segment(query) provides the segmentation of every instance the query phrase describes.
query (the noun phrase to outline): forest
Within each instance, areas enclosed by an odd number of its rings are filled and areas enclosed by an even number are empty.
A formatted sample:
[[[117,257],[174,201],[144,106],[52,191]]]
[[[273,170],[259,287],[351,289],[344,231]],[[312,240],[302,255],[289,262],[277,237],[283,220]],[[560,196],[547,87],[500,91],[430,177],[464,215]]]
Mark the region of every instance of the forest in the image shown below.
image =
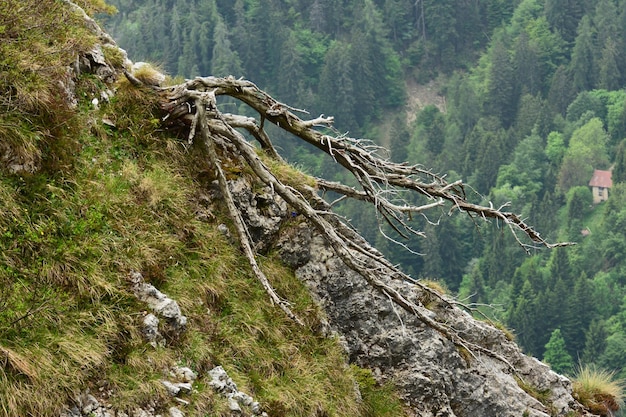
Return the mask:
[[[313,0],[109,0],[119,11],[100,20],[133,59],[153,62],[172,75],[186,78],[207,75],[245,77],[284,102],[308,111],[313,117],[323,113],[334,116],[336,128],[353,136],[368,137],[389,149],[391,159],[423,165],[451,181],[461,179],[475,190],[470,199],[497,207],[507,204],[551,242],[575,242],[572,246],[553,249],[522,248],[500,223],[464,216],[448,216],[447,212],[412,219],[416,228],[424,231],[427,238],[395,236],[372,212],[355,203],[344,203],[339,210],[375,245],[412,277],[437,281],[479,314],[508,326],[526,352],[549,363],[556,371],[571,375],[579,365],[593,365],[626,376],[626,0]],[[332,159],[276,133],[283,156],[309,174],[347,181]],[[606,202],[594,203],[589,183],[595,170],[612,170],[612,182]],[[413,107],[410,85],[432,85],[443,101]],[[223,101],[224,112],[237,102]]]

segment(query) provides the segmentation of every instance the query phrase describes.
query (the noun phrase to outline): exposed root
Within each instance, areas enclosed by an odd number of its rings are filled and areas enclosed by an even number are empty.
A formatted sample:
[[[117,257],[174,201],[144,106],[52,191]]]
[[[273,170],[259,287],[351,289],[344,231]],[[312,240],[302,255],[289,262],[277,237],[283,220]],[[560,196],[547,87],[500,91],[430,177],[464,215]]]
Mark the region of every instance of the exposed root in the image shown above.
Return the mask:
[[[242,217],[232,198],[219,157],[221,151],[225,158],[244,160],[258,179],[273,190],[294,210],[303,215],[313,224],[344,263],[362,276],[374,288],[398,306],[473,355],[481,354],[496,358],[514,372],[514,367],[498,353],[469,341],[447,324],[435,320],[432,313],[418,302],[413,302],[380,277],[385,277],[412,282],[422,290],[438,298],[444,306],[452,307],[455,303],[403,273],[354,231],[344,219],[332,212],[332,206],[319,195],[317,190],[302,185],[296,189],[281,182],[261,159],[254,148],[237,128],[243,128],[255,138],[270,157],[281,160],[263,128],[266,119],[326,153],[353,175],[357,181],[358,189],[317,178],[318,189],[332,191],[341,195],[373,204],[381,218],[402,236],[423,234],[409,225],[412,213],[424,213],[442,206],[448,206],[451,212],[456,210],[467,213],[474,218],[494,219],[508,226],[518,243],[527,251],[536,245],[550,248],[570,243],[550,244],[517,215],[499,208],[471,203],[466,197],[466,187],[460,180],[449,184],[444,177],[416,165],[394,163],[383,156],[386,151],[366,140],[349,138],[332,130],[332,117],[319,117],[305,122],[291,111],[296,110],[277,101],[249,81],[231,78],[199,77],[175,86],[158,90],[162,94],[163,124],[168,127],[181,127],[186,131],[190,142],[200,137],[215,168],[222,193],[245,254],[255,274],[272,300],[294,321],[303,324],[290,310],[287,302],[280,299],[257,264],[250,237]],[[254,118],[222,113],[217,109],[216,96],[225,95],[239,99],[257,111],[260,116],[259,124]],[[423,204],[409,203],[410,195],[426,200]],[[326,131],[315,130],[320,127]]]

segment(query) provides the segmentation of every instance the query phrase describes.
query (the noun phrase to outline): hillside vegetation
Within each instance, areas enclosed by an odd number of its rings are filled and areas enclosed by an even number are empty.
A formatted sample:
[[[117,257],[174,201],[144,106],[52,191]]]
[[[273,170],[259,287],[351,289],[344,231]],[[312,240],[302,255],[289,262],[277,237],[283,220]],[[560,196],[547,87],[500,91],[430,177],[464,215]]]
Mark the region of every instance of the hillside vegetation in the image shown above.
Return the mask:
[[[322,316],[301,283],[269,253],[261,262],[279,294],[288,294],[294,310],[307,324],[300,328],[270,304],[236,246],[216,226],[226,221],[221,207],[212,205],[211,173],[204,156],[185,151],[180,142],[159,131],[153,114],[154,96],[121,81],[109,85],[86,67],[85,57],[101,41],[87,25],[83,16],[64,1],[4,1],[0,6],[0,157],[3,163],[0,178],[0,416],[56,416],[87,388],[116,410],[129,412],[139,407],[165,410],[173,404],[163,384],[173,366],[192,366],[199,375],[185,412],[191,415],[219,415],[228,411],[228,401],[213,391],[202,376],[217,364],[222,365],[243,391],[252,394],[270,415],[403,415],[402,407],[389,387],[377,387],[369,371],[348,366],[341,344],[314,331]],[[148,309],[133,293],[130,275],[136,271],[178,303],[189,321],[183,334],[165,333],[162,342],[151,345],[146,342],[140,328]],[[110,45],[102,47],[107,66],[120,71],[123,55]],[[90,14],[109,9],[97,1],[80,2]],[[73,74],[67,71],[77,61]],[[357,385],[363,399],[356,397]]]
[[[451,0],[370,0],[363,2],[273,0],[269,2],[200,0],[185,8],[188,2],[152,0],[147,1],[113,1],[121,12],[105,21],[123,47],[161,65],[172,74],[191,76],[207,73],[250,77],[281,99],[317,113],[333,113],[338,129],[383,139],[390,148],[392,158],[435,167],[451,181],[462,178],[485,197],[476,199],[497,207],[508,202],[551,241],[574,241],[579,245],[554,251],[533,251],[525,258],[514,240],[497,226],[476,228],[473,220],[443,212],[419,223],[429,239],[413,238],[400,242],[426,256],[418,257],[381,237],[376,213],[350,202],[340,208],[371,241],[414,277],[437,279],[470,303],[494,305],[483,312],[511,326],[525,350],[541,359],[553,355],[545,349],[555,330],[560,330],[570,362],[558,371],[572,373],[577,361],[626,375],[626,326],[624,315],[626,238],[623,225],[626,134],[626,3],[622,0],[539,0],[458,2]],[[425,83],[435,78],[446,106],[427,106],[406,118],[401,110],[407,98],[404,84]],[[305,147],[282,141],[286,156],[312,173],[342,180],[343,175],[327,160]],[[592,205],[588,184],[594,169],[613,170],[613,185],[606,203]]]
[[[608,414],[620,408],[621,386],[611,378],[626,376],[626,323],[623,304],[626,238],[624,234],[626,121],[625,65],[626,3],[619,1],[536,0],[455,2],[450,0],[302,1],[112,0],[118,11],[99,0],[83,0],[75,3],[108,25],[134,60],[151,60],[175,77],[164,82],[183,86],[181,78],[199,75],[245,76],[282,101],[315,113],[332,113],[341,132],[374,137],[383,129],[393,159],[437,168],[442,175],[426,172],[456,201],[485,205],[475,216],[449,216],[447,208],[415,219],[415,229],[424,231],[428,239],[414,235],[395,245],[377,231],[393,234],[372,209],[347,201],[336,208],[405,271],[423,280],[414,287],[447,287],[472,310],[510,325],[526,352],[548,361],[557,372],[575,373],[574,357],[582,362],[574,396],[595,413]],[[234,228],[218,188],[216,172],[203,150],[164,130],[159,112],[163,97],[121,75],[127,59],[106,34],[98,32],[89,17],[67,0],[8,0],[0,6],[0,416],[56,416],[88,389],[111,409],[128,412],[140,408],[162,414],[176,404],[163,383],[175,367],[190,366],[200,375],[189,394],[180,398],[188,415],[227,415],[231,404],[209,387],[208,371],[219,365],[272,416],[401,416],[409,413],[390,385],[379,385],[370,371],[347,365],[345,345],[323,334],[326,318],[303,285],[272,251],[256,255],[261,268],[304,326],[299,326],[268,301],[267,294],[227,229]],[[136,295],[137,275],[176,301],[188,319],[185,332],[174,331],[161,323],[161,337],[147,343],[145,325],[152,310]],[[454,358],[473,371],[472,348],[481,348],[448,323],[429,319],[428,304],[451,310],[455,301],[428,291],[424,304],[403,300],[427,326],[453,347]],[[481,213],[497,213],[507,202],[551,242],[574,241],[579,245],[549,251],[527,246],[528,257],[503,223],[483,224]],[[286,159],[333,181],[348,177],[333,160],[270,129]],[[424,83],[436,77],[445,105],[425,107],[406,118],[406,84]],[[613,185],[607,202],[593,206],[587,182],[596,168],[613,170]],[[550,412],[550,394],[519,380],[513,387],[532,397],[534,413]],[[251,169],[224,161],[220,165],[228,179],[241,178],[260,188]],[[295,189],[310,179],[273,159],[272,170],[287,172],[280,180]],[[561,383],[561,400],[572,399],[567,387],[551,372],[551,381]],[[219,107],[249,112],[228,98]],[[467,179],[477,192],[455,185],[459,178]],[[489,346],[480,351],[505,364]],[[420,205],[424,201],[406,197],[407,205]],[[377,295],[397,295],[388,287]],[[297,226],[300,212],[289,219]]]

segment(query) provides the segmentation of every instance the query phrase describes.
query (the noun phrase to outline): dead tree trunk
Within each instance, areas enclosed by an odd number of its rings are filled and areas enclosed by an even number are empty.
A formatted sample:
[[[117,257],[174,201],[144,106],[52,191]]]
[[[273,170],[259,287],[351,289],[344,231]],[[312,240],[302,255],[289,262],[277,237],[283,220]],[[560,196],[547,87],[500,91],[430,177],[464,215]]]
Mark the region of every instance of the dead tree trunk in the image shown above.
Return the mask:
[[[249,81],[231,78],[199,77],[168,88],[158,88],[164,115],[161,121],[165,127],[182,126],[190,143],[198,142],[207,149],[210,161],[215,168],[221,190],[237,232],[242,248],[253,270],[274,303],[296,322],[302,323],[289,308],[289,304],[275,293],[269,281],[257,264],[249,233],[233,200],[222,167],[222,160],[235,160],[247,165],[259,180],[268,186],[296,211],[302,214],[316,227],[343,262],[364,277],[367,282],[399,306],[470,352],[486,353],[506,363],[505,359],[497,354],[466,340],[449,326],[432,319],[425,307],[412,302],[384,281],[381,277],[413,281],[422,291],[427,291],[448,305],[454,302],[415,281],[385,259],[382,254],[365,242],[344,219],[332,212],[331,205],[319,195],[320,191],[331,190],[347,198],[359,199],[374,205],[381,218],[402,236],[422,233],[409,225],[412,213],[425,213],[436,207],[447,207],[450,213],[458,210],[477,219],[497,221],[508,227],[517,241],[527,251],[534,246],[553,247],[567,244],[550,244],[516,214],[504,210],[505,206],[499,207],[477,205],[468,200],[465,186],[460,180],[449,184],[443,177],[416,165],[394,163],[382,156],[384,150],[365,139],[356,139],[341,135],[332,129],[333,117],[321,117],[303,121],[296,113],[303,113],[276,100]],[[295,188],[280,181],[258,155],[255,148],[238,129],[244,129],[260,143],[262,149],[272,158],[281,160],[264,128],[265,122],[270,122],[323,151],[354,176],[359,186],[355,188],[318,178],[316,189],[303,185]],[[245,116],[223,113],[218,110],[216,98],[222,95],[238,99],[258,112],[259,120]],[[411,204],[402,196],[408,193],[420,195],[425,203],[420,205]],[[132,83],[140,83],[131,76],[127,74]]]

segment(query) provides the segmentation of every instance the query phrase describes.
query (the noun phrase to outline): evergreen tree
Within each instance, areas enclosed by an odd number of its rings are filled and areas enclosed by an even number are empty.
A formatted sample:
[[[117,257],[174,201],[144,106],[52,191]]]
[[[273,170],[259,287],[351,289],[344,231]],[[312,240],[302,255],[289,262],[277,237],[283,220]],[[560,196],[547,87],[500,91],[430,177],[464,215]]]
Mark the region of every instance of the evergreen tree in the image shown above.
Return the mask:
[[[585,348],[586,342],[585,334],[596,314],[596,307],[597,302],[594,298],[593,286],[591,281],[583,271],[577,278],[572,288],[571,283],[568,288],[570,292],[567,298],[567,302],[568,306],[563,321],[563,335],[568,341],[568,351],[575,357],[581,357]]]
[[[599,358],[598,361],[602,367],[610,370],[621,371],[624,369],[624,364],[626,364],[626,335],[621,331],[617,331],[606,338],[606,347],[603,353]],[[620,378],[624,376],[619,373]]]
[[[532,134],[544,138],[548,135],[551,129],[551,115],[547,103],[538,95],[534,96],[527,93],[521,97],[515,121],[511,133],[516,143],[524,138]],[[542,139],[539,144],[542,148]],[[512,142],[511,146],[516,146]]]
[[[513,14],[516,4],[516,2],[512,2],[508,0],[488,0],[486,6],[486,14],[487,18],[488,26],[491,31],[507,23],[511,18]]]
[[[214,44],[212,52],[211,74],[222,77],[232,75],[238,78],[242,76],[241,62],[237,53],[232,50],[228,31],[224,20],[219,16],[214,28],[214,32],[213,36],[214,40]]]
[[[548,264],[549,278],[552,282],[560,279],[571,284],[573,282],[572,273],[569,256],[569,251],[565,248],[557,248],[552,251],[550,259]]]
[[[593,202],[593,197],[591,191],[588,186],[584,185],[571,187],[567,193],[566,216],[569,235],[571,239],[576,240],[579,238],[583,225],[582,221],[585,215],[589,212],[589,208]],[[591,177],[589,176],[588,182]]]
[[[619,19],[617,27],[618,31],[615,38],[616,42],[616,51],[626,51],[626,0],[619,0],[618,6],[619,14]],[[618,68],[626,68],[626,53],[619,53],[617,57],[618,64]],[[620,81],[620,85],[626,84],[626,71],[621,71],[622,78]]]
[[[543,307],[538,305],[536,301],[536,295],[529,281],[525,281],[522,287],[517,303],[515,303],[508,315],[508,325],[514,329],[519,343],[525,350],[528,353],[536,356],[540,348],[536,343],[538,334],[537,323],[535,316],[537,309]]]
[[[280,80],[277,91],[282,101],[294,103],[295,105],[304,107],[306,104],[301,102],[301,97],[304,87],[303,58],[301,57],[295,32],[291,31],[286,40],[281,47],[282,51],[278,68],[278,76]]]
[[[324,65],[320,76],[319,89],[319,108],[323,108],[334,109],[334,114],[337,127],[342,130],[347,129],[349,130],[356,129],[358,125],[355,116],[355,97],[354,93],[356,88],[352,74],[353,68],[352,57],[350,45],[342,42],[334,41],[331,45],[326,55]]]
[[[507,49],[502,41],[496,40],[490,53],[491,57],[491,66],[487,83],[486,108],[490,115],[496,117],[502,124],[505,129],[511,125],[515,117],[517,105],[517,89],[514,69]]]
[[[578,92],[589,90],[595,85],[594,68],[595,57],[594,56],[594,35],[590,19],[585,15],[581,20],[578,27],[576,41],[572,52],[572,56],[569,69],[572,75],[574,90]]]
[[[542,75],[539,63],[536,49],[530,43],[528,35],[524,30],[518,37],[515,43],[513,58],[513,65],[515,69],[515,76],[524,93],[534,95],[541,91],[542,85]]]
[[[593,18],[593,24],[596,29],[596,49],[599,51],[603,50],[606,46],[609,39],[614,39],[619,32],[618,28],[619,20],[619,14],[614,0],[598,0]]]
[[[464,171],[479,192],[487,194],[491,187],[495,186],[499,167],[506,159],[509,154],[506,150],[506,142],[508,137],[505,131],[500,125],[498,120],[493,117],[488,117],[479,119],[477,124],[467,137],[464,144],[466,159],[464,165]]]
[[[573,82],[567,69],[564,65],[560,65],[556,70],[552,77],[548,92],[547,100],[553,110],[559,113],[563,116],[565,116],[567,108],[571,102],[575,97],[575,93],[572,88],[572,82]]]
[[[448,88],[448,114],[450,119],[455,120],[460,128],[462,136],[465,136],[473,129],[480,117],[480,112],[475,110],[480,108],[480,101],[473,87],[469,81],[465,79],[461,79],[458,75],[453,75],[450,80]]]
[[[404,115],[401,114],[394,116],[390,133],[390,154],[391,160],[398,162],[406,161],[407,157],[407,148],[410,142],[410,133]]]
[[[569,43],[573,43],[576,36],[576,30],[580,19],[584,13],[583,0],[546,0],[544,8],[546,17],[550,25],[551,29],[561,34],[564,40]]]
[[[423,244],[420,252],[424,254],[424,261],[420,275],[422,278],[433,279],[437,279],[444,278],[443,273],[443,265],[444,261],[440,253],[440,244],[438,238],[438,234],[435,232],[434,227],[431,223],[427,223],[424,229],[424,231],[428,237],[428,241]]]
[[[409,40],[415,36],[416,32],[416,27],[414,23],[415,17],[415,2],[411,0],[384,0],[383,11],[385,21],[390,30],[390,35],[394,45],[400,47],[408,43]]]
[[[420,129],[420,133],[423,134],[426,144],[426,148],[435,155],[437,155],[442,151],[445,140],[445,122],[444,117],[437,107],[433,105],[428,105],[421,110],[417,117],[416,122]]]
[[[556,328],[552,333],[549,341],[545,346],[545,352],[543,357],[543,361],[549,364],[554,371],[561,374],[571,375],[573,373],[574,365],[572,358],[566,349],[565,342],[561,334],[560,329]]]
[[[425,13],[424,17],[426,37],[431,48],[429,48],[436,58],[435,62],[439,64],[444,71],[448,72],[453,69],[455,58],[456,47],[458,39],[458,34],[456,30],[456,2],[452,0],[422,0],[424,4]]]
[[[615,157],[615,164],[613,168],[612,175],[612,179],[614,183],[622,182],[626,182],[626,139],[623,139],[618,146]]]
[[[601,57],[598,66],[599,70],[598,79],[598,87],[607,90],[618,90],[621,77],[621,75],[618,65],[618,54],[616,42],[609,36],[606,41],[602,50]]]
[[[531,43],[537,52],[538,59],[540,64],[542,79],[549,79],[556,68],[560,65],[565,62],[565,42],[562,38],[559,33],[555,33],[550,30],[549,24],[543,15],[530,23],[526,29],[529,35]],[[546,89],[546,86],[542,84],[542,91]]]
[[[584,349],[581,358],[581,362],[584,364],[598,364],[599,360],[606,348],[607,342],[606,344],[607,332],[605,322],[597,319],[592,321],[586,333]]]

